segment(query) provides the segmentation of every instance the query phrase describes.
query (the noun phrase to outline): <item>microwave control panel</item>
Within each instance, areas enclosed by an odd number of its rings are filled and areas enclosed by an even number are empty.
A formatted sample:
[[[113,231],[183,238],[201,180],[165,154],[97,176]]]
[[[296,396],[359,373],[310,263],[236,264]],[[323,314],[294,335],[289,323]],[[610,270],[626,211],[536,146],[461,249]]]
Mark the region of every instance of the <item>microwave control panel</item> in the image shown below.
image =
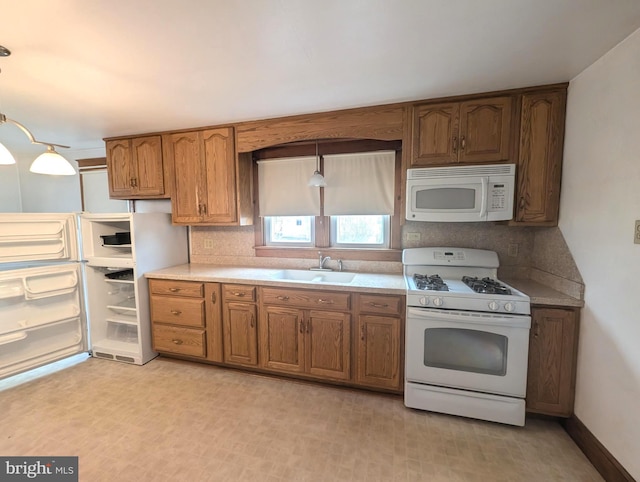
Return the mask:
[[[489,211],[500,211],[506,208],[507,201],[506,197],[508,189],[505,183],[494,183],[490,184],[489,193]]]

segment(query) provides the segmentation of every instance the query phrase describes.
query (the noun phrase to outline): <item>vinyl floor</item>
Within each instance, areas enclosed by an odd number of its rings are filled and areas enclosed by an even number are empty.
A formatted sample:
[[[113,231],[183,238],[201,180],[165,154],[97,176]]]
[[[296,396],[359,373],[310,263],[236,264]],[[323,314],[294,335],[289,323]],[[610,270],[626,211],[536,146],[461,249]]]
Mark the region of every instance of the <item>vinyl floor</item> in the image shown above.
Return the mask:
[[[601,481],[601,477],[557,422],[529,417],[524,429],[405,408],[400,397],[255,375],[233,370],[159,357],[143,367],[92,358],[68,368],[0,391],[0,456],[79,456],[80,481],[409,481]]]

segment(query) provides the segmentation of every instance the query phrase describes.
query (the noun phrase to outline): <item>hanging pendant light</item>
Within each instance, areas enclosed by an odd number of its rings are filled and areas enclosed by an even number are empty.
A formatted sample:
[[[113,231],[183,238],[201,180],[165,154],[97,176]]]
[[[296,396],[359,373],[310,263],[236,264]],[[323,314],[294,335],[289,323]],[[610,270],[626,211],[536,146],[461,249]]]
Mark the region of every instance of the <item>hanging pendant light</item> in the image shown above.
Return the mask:
[[[308,182],[308,186],[313,187],[326,187],[326,182],[324,178],[320,172],[320,158],[318,154],[318,143],[316,140],[316,169],[311,177]]]
[[[18,122],[5,116],[4,114],[0,113],[0,126],[6,123],[13,124],[23,131],[32,144],[37,144],[47,146],[47,151],[37,157],[30,167],[30,171],[36,173],[52,175],[73,175],[77,172],[65,158],[55,151],[55,147],[65,148],[69,148],[69,146],[39,141],[35,139],[33,135],[25,126]],[[5,146],[0,143],[0,165],[16,164],[14,157]],[[0,45],[0,57],[8,57],[11,53],[8,49]]]

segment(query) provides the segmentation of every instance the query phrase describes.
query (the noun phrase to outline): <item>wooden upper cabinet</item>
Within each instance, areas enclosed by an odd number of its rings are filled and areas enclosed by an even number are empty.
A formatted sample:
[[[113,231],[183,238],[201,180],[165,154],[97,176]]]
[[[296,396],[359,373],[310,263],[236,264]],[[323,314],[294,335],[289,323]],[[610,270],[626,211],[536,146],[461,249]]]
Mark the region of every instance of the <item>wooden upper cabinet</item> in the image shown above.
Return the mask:
[[[233,128],[217,128],[210,129],[170,134],[164,135],[165,157],[170,159],[173,166],[175,187],[172,199],[173,222],[177,224],[234,225],[252,223],[251,172],[251,160],[244,157],[236,163]]]
[[[566,103],[566,89],[522,94],[519,153],[517,168],[517,182],[515,222],[519,224],[546,225],[554,227],[558,222],[563,146]]]
[[[106,145],[107,168],[109,180],[109,190],[111,198],[122,199],[138,199],[161,198],[169,197],[169,193],[165,186],[165,179],[161,136],[145,136],[140,138],[107,140]]]
[[[509,160],[511,155],[511,124],[513,104],[510,95],[462,102],[418,105],[414,107],[411,166],[442,165],[457,163],[495,162]]]
[[[548,415],[568,417],[573,413],[577,356],[578,328],[578,312],[572,309],[550,308],[541,308],[531,307],[532,323],[530,338],[526,402],[527,410]]]

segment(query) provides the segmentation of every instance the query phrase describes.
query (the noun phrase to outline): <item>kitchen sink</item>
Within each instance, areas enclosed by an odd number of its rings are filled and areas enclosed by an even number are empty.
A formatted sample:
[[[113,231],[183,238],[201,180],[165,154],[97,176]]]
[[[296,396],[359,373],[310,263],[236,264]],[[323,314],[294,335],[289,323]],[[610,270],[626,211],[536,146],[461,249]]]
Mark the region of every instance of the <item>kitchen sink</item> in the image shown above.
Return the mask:
[[[323,283],[342,283],[346,284],[351,282],[355,278],[355,273],[324,271],[298,270],[289,269],[285,270],[279,271],[273,276],[273,279],[282,280],[303,281]]]

